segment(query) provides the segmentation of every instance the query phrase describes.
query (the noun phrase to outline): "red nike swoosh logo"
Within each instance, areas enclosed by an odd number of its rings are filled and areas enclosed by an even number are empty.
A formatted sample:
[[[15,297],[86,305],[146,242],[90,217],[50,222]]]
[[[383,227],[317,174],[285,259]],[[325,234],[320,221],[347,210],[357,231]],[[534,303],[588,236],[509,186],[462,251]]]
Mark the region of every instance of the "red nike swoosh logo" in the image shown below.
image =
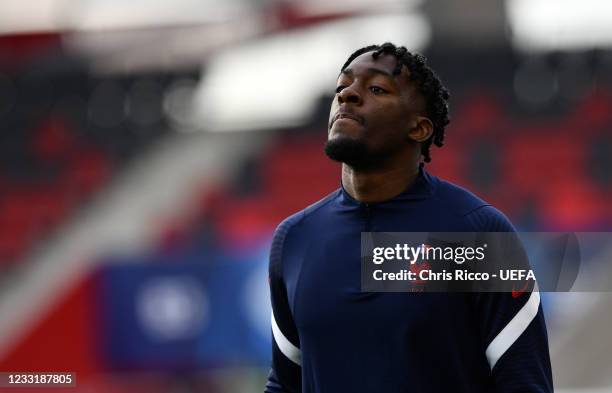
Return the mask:
[[[524,286],[519,290],[512,289],[511,294],[513,298],[517,298],[521,296],[525,291],[528,285],[528,282],[526,282]]]

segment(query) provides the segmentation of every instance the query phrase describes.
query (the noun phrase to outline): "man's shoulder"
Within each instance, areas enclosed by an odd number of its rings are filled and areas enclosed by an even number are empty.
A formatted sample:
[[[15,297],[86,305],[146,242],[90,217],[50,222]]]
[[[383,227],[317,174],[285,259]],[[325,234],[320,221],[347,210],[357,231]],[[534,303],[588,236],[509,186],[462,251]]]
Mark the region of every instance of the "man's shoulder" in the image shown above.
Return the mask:
[[[338,196],[339,190],[336,190],[322,199],[307,207],[293,214],[286,218],[279,224],[274,232],[270,252],[270,271],[278,272],[281,268],[281,263],[283,250],[287,248],[286,243],[289,243],[289,249],[292,248],[291,244],[298,244],[312,237],[312,234],[318,233],[311,228],[305,229],[303,223],[313,216],[316,218],[311,221],[316,221],[318,216],[325,206],[327,206]]]
[[[499,210],[488,202],[484,200],[467,189],[451,182],[431,175],[432,181],[435,185],[435,198],[448,210],[458,217],[462,217],[471,222],[480,230],[487,231],[514,231],[514,227],[508,218]]]
[[[465,188],[449,181],[431,175],[431,181],[435,186],[435,198],[444,204],[447,208],[451,209],[460,215],[468,214],[473,210],[485,206],[490,206],[490,204],[472,192]]]
[[[295,213],[284,219],[279,225],[276,230],[277,233],[282,233],[286,235],[291,229],[297,227],[306,220],[317,217],[318,215],[323,214],[324,209],[337,197],[340,192],[340,189],[334,191],[318,201]]]

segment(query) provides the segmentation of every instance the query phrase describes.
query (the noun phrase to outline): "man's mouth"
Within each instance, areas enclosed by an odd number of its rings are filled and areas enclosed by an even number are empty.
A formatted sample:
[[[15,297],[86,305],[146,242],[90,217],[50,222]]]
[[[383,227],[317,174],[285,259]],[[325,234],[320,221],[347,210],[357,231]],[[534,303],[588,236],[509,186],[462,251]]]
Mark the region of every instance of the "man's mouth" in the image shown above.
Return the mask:
[[[343,120],[343,119],[355,121],[359,123],[363,123],[363,119],[361,117],[351,113],[345,112],[340,112],[335,115],[332,124],[336,121],[339,120]]]

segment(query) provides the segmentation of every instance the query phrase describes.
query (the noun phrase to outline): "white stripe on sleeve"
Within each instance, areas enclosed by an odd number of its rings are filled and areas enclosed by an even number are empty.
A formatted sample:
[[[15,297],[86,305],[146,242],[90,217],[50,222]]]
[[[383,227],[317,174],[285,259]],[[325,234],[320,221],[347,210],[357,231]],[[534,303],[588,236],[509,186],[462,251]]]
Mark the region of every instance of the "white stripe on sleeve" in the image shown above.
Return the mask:
[[[513,318],[490,343],[486,350],[486,355],[491,371],[501,357],[520,336],[527,328],[538,312],[540,301],[540,295],[536,285],[528,300]]]
[[[290,360],[299,366],[301,366],[301,350],[292,344],[283,334],[277,324],[275,320],[274,314],[272,312],[271,318],[272,330],[274,339],[281,352]]]

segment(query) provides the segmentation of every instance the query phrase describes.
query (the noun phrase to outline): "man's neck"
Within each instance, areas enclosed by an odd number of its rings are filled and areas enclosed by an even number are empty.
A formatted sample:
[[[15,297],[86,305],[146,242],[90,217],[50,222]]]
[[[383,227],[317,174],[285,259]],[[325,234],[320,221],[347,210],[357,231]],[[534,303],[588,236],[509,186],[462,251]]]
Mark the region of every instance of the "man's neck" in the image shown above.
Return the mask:
[[[395,166],[377,171],[365,172],[360,172],[345,164],[342,165],[342,183],[344,188],[349,195],[360,202],[369,203],[379,202],[391,199],[403,192],[409,185],[413,183],[418,174],[418,162],[407,166]]]

